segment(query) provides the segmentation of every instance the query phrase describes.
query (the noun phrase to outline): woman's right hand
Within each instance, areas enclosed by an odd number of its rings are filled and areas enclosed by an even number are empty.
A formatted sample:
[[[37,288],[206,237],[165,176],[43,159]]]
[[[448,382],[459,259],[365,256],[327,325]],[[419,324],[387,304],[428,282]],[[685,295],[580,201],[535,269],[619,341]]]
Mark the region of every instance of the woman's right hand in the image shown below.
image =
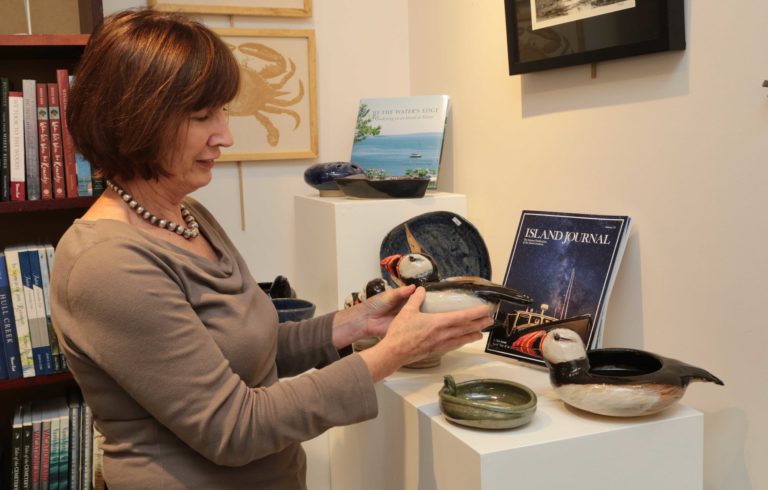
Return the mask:
[[[422,313],[420,309],[426,293],[423,287],[419,287],[410,297],[399,313],[393,320],[385,337],[376,345],[359,353],[368,365],[374,382],[377,382],[395,371],[403,365],[417,361],[437,352],[445,352],[482,338],[481,330],[493,323],[491,316],[492,309],[488,306],[479,306],[451,312],[439,313]]]

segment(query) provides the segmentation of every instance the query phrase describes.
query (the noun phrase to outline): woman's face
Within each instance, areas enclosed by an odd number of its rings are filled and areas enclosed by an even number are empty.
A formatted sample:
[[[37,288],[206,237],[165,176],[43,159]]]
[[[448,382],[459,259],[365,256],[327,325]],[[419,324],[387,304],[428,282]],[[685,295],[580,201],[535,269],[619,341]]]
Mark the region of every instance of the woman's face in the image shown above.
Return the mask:
[[[205,186],[210,182],[215,161],[220,155],[220,146],[229,147],[234,143],[228,125],[227,109],[223,106],[216,108],[206,109],[192,113],[186,124],[181,125],[177,139],[177,146],[171,155],[168,170],[173,174],[170,178],[175,186],[186,194]]]

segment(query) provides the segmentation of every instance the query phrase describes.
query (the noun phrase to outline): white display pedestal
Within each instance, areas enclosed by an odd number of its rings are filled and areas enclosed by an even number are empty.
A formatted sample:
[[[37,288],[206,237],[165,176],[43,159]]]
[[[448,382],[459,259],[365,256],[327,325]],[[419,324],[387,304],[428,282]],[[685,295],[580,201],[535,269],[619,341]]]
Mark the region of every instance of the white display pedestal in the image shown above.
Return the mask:
[[[552,391],[546,370],[483,353],[483,341],[445,355],[440,366],[424,370],[402,370],[377,385],[379,416],[372,421],[332,430],[330,434],[331,485],[334,490],[418,489],[422,490],[583,489],[596,490],[701,489],[703,485],[703,414],[680,404],[653,416],[621,419],[594,415],[565,406]],[[501,378],[526,384],[538,395],[538,407],[531,423],[519,428],[497,431],[467,428],[448,423],[440,412],[437,393],[443,385],[443,374],[452,374],[457,382],[481,378]]]
[[[390,230],[404,221],[421,214],[434,211],[450,211],[466,218],[467,211],[466,196],[442,192],[428,192],[425,197],[416,199],[351,199],[343,197],[295,196],[295,210],[297,247],[295,288],[302,298],[313,301],[317,307],[316,315],[343,308],[344,299],[352,292],[361,290],[369,280],[380,277],[379,254],[382,240]]]

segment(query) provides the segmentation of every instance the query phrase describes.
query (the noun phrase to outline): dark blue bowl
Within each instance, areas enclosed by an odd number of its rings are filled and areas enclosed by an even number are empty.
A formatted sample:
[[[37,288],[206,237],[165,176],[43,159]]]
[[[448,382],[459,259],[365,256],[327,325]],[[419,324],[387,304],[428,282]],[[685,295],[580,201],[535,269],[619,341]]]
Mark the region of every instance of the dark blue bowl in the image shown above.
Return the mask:
[[[312,303],[306,300],[293,298],[273,298],[272,301],[278,313],[278,319],[280,323],[291,321],[299,321],[311,318],[314,316],[316,306]]]
[[[307,184],[320,191],[321,196],[338,195],[342,194],[336,182],[336,179],[365,173],[363,167],[353,162],[332,162],[328,163],[321,163],[313,165],[307,168],[304,173],[304,179]]]

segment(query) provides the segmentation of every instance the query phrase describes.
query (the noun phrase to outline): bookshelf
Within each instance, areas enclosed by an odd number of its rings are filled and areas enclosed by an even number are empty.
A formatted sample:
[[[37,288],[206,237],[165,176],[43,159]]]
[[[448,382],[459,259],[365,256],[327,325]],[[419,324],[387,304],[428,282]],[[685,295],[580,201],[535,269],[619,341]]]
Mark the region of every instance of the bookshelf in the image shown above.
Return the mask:
[[[15,35],[0,35],[0,75],[8,77],[14,89],[20,90],[22,78],[34,79],[39,82],[56,82],[56,69],[65,68],[72,72],[83,53],[89,38],[89,34],[19,34]],[[50,243],[55,246],[62,235],[74,220],[81,216],[94,201],[93,196],[61,199],[29,201],[7,201],[0,204],[0,250],[10,245],[33,243]],[[66,393],[70,389],[76,388],[76,384],[70,372],[9,380],[0,380],[0,446],[9,448],[11,421],[15,407],[24,402],[35,402]],[[0,487],[4,488],[9,472],[9,451],[2,451],[0,458]]]

